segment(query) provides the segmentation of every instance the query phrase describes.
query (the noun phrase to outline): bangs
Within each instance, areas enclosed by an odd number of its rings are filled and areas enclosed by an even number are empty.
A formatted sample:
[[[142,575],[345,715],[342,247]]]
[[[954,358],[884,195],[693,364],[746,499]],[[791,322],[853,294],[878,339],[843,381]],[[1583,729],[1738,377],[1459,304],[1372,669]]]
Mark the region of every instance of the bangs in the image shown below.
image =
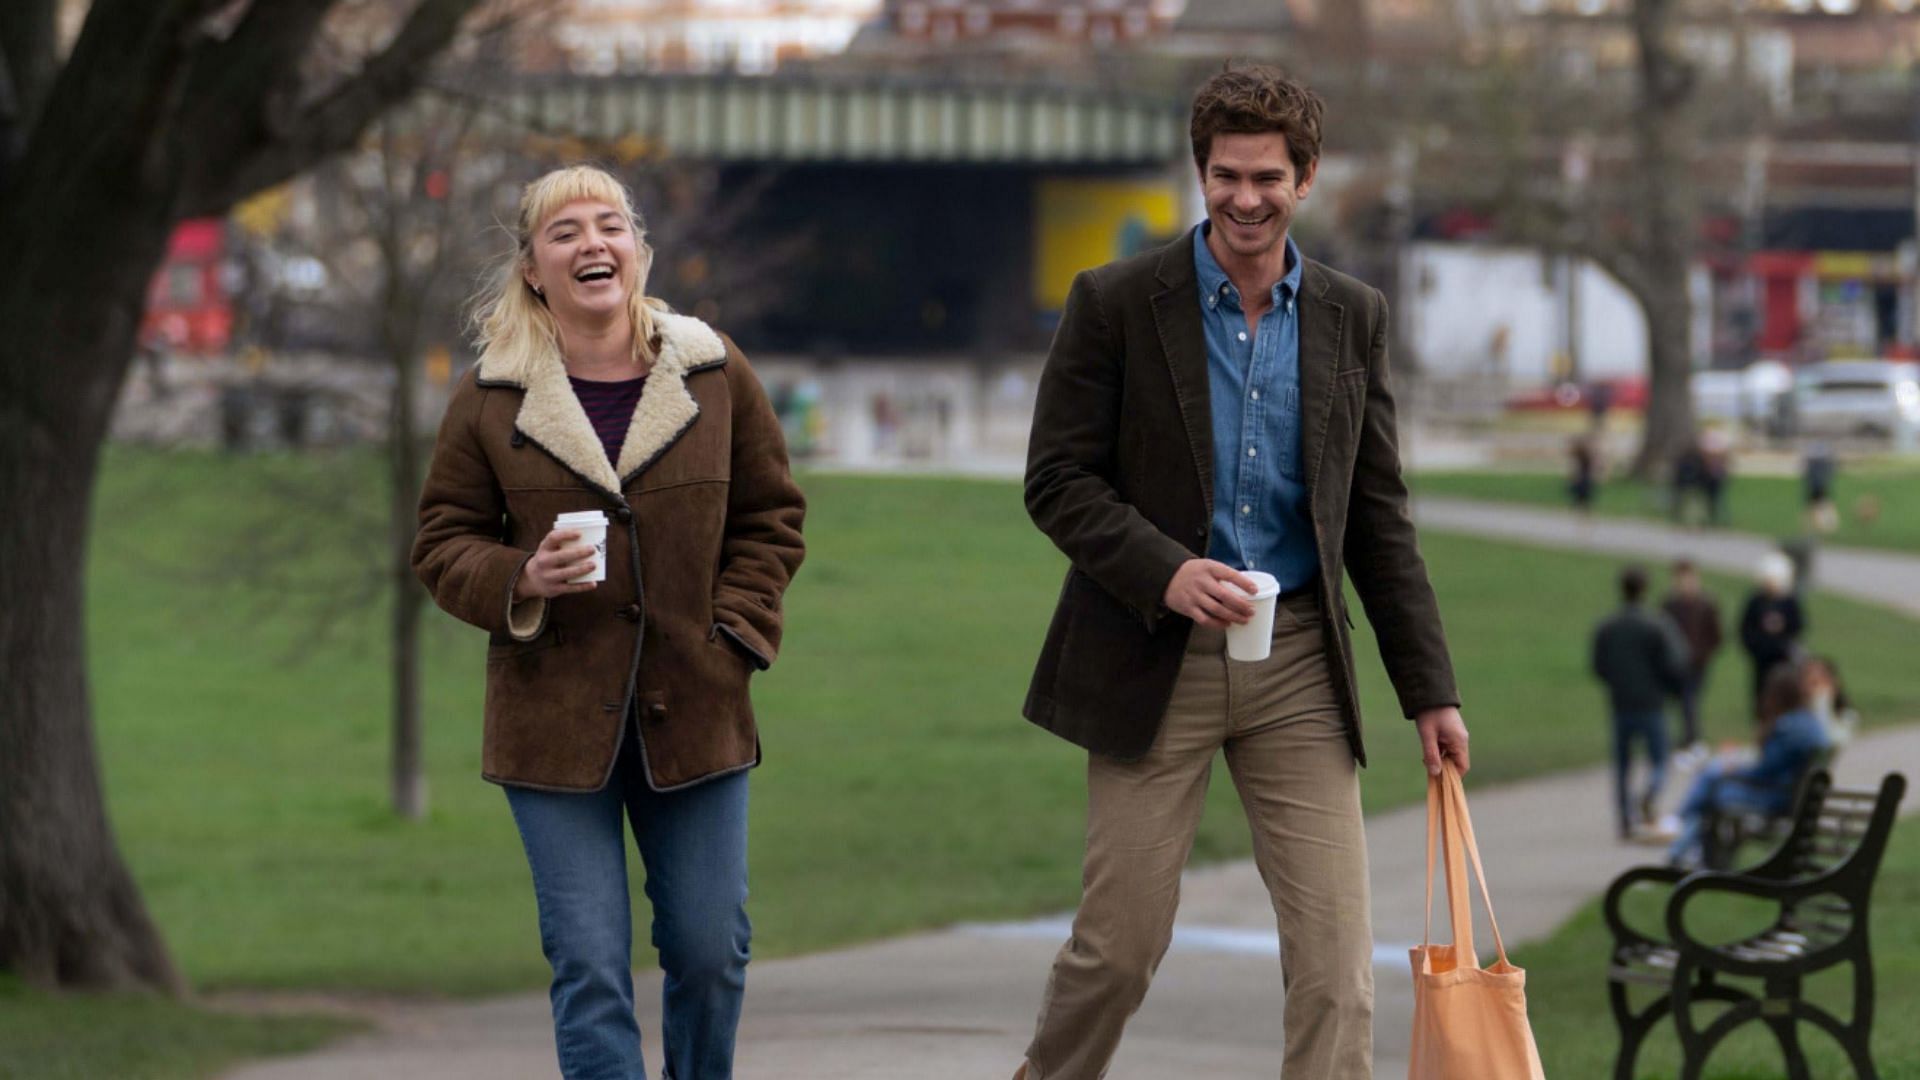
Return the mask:
[[[565,206],[578,201],[597,201],[619,209],[632,223],[637,232],[641,229],[641,224],[623,185],[605,171],[595,167],[582,165],[550,172],[529,185],[522,200],[523,235],[530,236],[546,221]]]

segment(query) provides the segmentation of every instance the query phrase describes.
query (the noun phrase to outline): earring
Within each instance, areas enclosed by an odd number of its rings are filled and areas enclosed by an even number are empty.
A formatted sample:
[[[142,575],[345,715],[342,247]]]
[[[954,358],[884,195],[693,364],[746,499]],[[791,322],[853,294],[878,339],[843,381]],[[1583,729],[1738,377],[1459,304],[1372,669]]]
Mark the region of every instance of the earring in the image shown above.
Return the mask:
[[[537,297],[544,299],[544,292],[542,288],[538,286],[531,286]]]

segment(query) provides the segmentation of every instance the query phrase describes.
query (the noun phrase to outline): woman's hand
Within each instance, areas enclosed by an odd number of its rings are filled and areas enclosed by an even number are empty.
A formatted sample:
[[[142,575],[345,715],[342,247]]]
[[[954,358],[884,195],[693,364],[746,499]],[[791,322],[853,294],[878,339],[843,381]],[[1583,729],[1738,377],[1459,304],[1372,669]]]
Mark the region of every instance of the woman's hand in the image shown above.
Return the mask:
[[[579,540],[582,534],[576,530],[556,530],[548,533],[533,556],[522,567],[513,587],[513,598],[515,602],[536,598],[548,598],[596,589],[597,582],[572,583],[570,579],[579,577],[594,570],[595,547],[569,543]]]

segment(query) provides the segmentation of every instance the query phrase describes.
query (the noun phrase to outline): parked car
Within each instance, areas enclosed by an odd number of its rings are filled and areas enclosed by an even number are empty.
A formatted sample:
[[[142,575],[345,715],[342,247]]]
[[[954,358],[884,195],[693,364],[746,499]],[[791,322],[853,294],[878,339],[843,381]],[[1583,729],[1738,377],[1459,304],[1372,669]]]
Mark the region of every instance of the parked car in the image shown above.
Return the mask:
[[[1795,434],[1812,436],[1898,438],[1920,429],[1920,363],[1878,360],[1829,362],[1806,367],[1797,374],[1791,400],[1792,423]]]
[[[1698,371],[1691,376],[1691,388],[1697,417],[1703,421],[1718,421],[1745,426],[1777,434],[1781,398],[1792,390],[1794,383],[1792,370],[1784,364],[1774,361],[1759,361],[1743,369]]]
[[[1505,399],[1504,408],[1510,411],[1538,412],[1591,410],[1596,391],[1606,395],[1608,409],[1637,411],[1645,409],[1648,393],[1647,380],[1636,377],[1615,377],[1595,380],[1585,384],[1567,381],[1529,388],[1516,393]]]

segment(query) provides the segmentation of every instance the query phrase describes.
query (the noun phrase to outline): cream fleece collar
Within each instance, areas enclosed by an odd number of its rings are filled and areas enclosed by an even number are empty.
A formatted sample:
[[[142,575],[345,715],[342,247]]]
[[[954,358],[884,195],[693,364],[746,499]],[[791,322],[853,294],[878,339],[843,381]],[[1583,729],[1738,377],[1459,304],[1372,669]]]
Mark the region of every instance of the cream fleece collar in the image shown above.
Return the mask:
[[[481,357],[478,375],[480,382],[523,387],[525,395],[515,421],[516,428],[577,474],[610,494],[619,494],[625,480],[646,467],[692,425],[700,410],[684,381],[688,373],[725,363],[725,346],[717,333],[697,318],[657,311],[653,316],[662,344],[629,426],[616,471],[569,383],[563,363],[557,352],[541,359],[523,381],[488,369],[490,356]]]

